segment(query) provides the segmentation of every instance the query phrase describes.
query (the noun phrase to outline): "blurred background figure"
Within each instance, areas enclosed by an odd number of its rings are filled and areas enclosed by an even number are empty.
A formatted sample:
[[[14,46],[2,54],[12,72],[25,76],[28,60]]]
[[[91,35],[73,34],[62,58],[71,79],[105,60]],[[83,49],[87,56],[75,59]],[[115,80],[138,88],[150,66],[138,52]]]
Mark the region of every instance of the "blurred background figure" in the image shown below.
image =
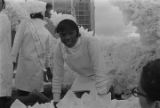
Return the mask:
[[[44,87],[43,83],[44,79],[43,75],[46,70],[49,66],[45,66],[49,63],[45,63],[50,60],[46,60],[49,52],[49,38],[52,38],[51,34],[48,31],[44,26],[46,23],[43,19],[42,11],[38,10],[34,10],[35,12],[30,14],[31,19],[27,19],[22,22],[19,26],[19,28],[16,34],[13,46],[12,51],[13,62],[16,62],[16,58],[19,53],[19,56],[18,62],[15,79],[15,86],[17,90],[17,96],[16,98],[20,99],[24,104],[28,105],[33,104],[38,101],[39,102],[46,102],[50,100],[44,95],[43,96]]]
[[[9,108],[9,104],[7,103],[11,100],[10,99],[12,88],[12,84],[13,68],[11,58],[11,24],[7,15],[5,12],[4,7],[5,9],[5,2],[4,0],[0,0],[0,27],[1,25],[0,30],[0,107],[3,108]]]
[[[50,18],[51,18],[51,11],[53,8],[52,4],[51,3],[47,3],[46,6],[45,17]]]
[[[139,84],[139,87],[138,88],[134,88],[133,91],[133,95],[139,97],[139,101],[142,108],[160,108],[160,85],[159,87],[160,81],[160,59],[156,59],[156,60],[151,61],[143,67]]]

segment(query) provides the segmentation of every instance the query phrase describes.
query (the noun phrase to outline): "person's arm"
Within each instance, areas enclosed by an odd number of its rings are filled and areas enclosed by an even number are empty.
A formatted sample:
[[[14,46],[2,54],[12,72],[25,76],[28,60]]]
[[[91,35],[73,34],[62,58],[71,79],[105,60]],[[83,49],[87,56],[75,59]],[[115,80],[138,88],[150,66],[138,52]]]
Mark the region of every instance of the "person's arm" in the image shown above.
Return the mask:
[[[54,69],[52,83],[52,88],[53,98],[54,102],[59,102],[61,94],[61,86],[63,81],[64,75],[64,60],[62,54],[61,47],[60,49],[60,44],[58,44],[57,48],[56,46],[54,61]]]
[[[51,33],[54,38],[57,38],[55,34],[55,26],[51,20],[47,18],[45,19],[47,23],[45,26],[47,30]]]
[[[54,52],[56,46],[57,40],[56,38],[55,40],[55,38],[50,35],[52,34],[49,34],[47,39],[45,43],[45,47],[46,45],[45,50],[46,54],[45,59],[46,57],[45,62],[45,67],[51,67],[52,61],[54,55],[53,51]]]
[[[46,57],[45,61],[46,73],[45,74],[47,75],[44,75],[48,77],[48,81],[51,81],[53,76],[51,72],[52,70],[52,65],[51,67],[52,63],[52,62],[54,54],[53,52],[54,52],[53,46],[54,48],[55,46],[54,42],[55,42],[53,37],[49,35],[47,40],[45,44],[46,46],[46,56],[44,57]]]
[[[97,93],[100,95],[104,95],[108,93],[111,86],[112,75],[108,72],[107,73],[105,62],[101,49],[100,43],[98,39],[94,38],[90,38],[88,43],[89,55],[91,58],[91,63],[93,67],[93,70],[96,75],[96,85]]]
[[[12,49],[11,53],[13,65],[13,70],[15,70],[17,66],[17,59],[20,48],[24,38],[24,32],[26,28],[26,24],[27,23],[23,22],[19,25],[19,28],[16,33],[15,35],[15,39],[14,40]]]
[[[24,22],[22,22],[19,26],[19,28],[16,33],[13,45],[11,55],[12,55],[12,59],[13,63],[16,63],[16,61],[20,48],[24,38],[24,32],[26,27],[26,23]]]
[[[50,50],[49,43],[50,45],[49,38],[51,36],[48,36],[46,41],[45,42],[45,65],[46,71],[44,73],[44,81],[48,82],[51,77],[52,79],[52,76],[50,68]]]
[[[5,21],[5,18],[7,18],[2,15],[0,15],[0,27],[1,25],[0,30],[0,44],[3,40],[3,38],[5,34],[5,29],[8,29],[6,27],[2,27],[6,25],[3,25]]]
[[[46,68],[50,67],[50,59],[49,61],[50,57],[50,41],[49,40],[50,36],[49,35],[45,43],[45,54],[46,52],[45,57],[45,66]]]

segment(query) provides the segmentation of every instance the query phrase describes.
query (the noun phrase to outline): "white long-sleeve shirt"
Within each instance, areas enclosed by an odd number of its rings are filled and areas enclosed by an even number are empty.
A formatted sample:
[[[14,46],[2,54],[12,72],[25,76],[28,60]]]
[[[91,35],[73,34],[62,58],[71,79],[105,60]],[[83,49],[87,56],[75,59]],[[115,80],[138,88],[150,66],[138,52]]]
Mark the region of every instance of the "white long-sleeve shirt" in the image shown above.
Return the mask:
[[[55,71],[53,77],[53,84],[52,88],[53,88],[52,92],[55,93],[61,93],[61,85],[63,80],[64,72],[64,62],[66,62],[71,69],[76,72],[82,76],[90,78],[94,76],[96,76],[95,77],[97,92],[101,94],[104,94],[108,92],[110,85],[110,80],[111,78],[109,74],[107,74],[105,67],[106,69],[106,67],[102,53],[101,53],[99,41],[94,37],[84,36],[82,35],[76,45],[72,48],[69,48],[65,47],[60,41],[59,44],[57,46],[55,53],[55,60],[54,67]]]
[[[11,96],[12,87],[12,83],[13,69],[11,57],[11,24],[7,15],[2,11],[1,13],[0,11],[0,97],[3,96]]]
[[[48,31],[44,26],[46,24],[43,20],[39,19],[34,19],[32,20],[26,20],[20,24],[19,28],[16,34],[12,50],[12,56],[13,62],[16,62],[16,58],[19,53],[18,65],[15,80],[15,84],[16,88],[22,90],[26,91],[31,92],[36,89],[36,90],[41,91],[43,88],[43,70],[44,68],[49,66],[44,66],[50,63],[46,63],[46,58],[49,58],[47,47],[49,47],[50,46],[48,42],[49,42],[49,38],[52,38],[51,34]]]

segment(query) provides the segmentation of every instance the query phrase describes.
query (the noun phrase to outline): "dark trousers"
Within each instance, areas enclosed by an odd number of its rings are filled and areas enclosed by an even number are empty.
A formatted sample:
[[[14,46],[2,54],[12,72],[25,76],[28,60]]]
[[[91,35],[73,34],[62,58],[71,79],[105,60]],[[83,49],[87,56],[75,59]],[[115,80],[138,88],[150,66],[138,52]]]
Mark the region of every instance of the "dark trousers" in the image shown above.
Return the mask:
[[[21,100],[20,101],[26,105],[32,105],[37,102],[36,97],[29,94],[31,93],[26,91],[21,90],[17,90],[16,92],[16,96],[13,98],[17,99]]]
[[[10,108],[11,105],[13,101],[11,97],[0,97],[0,108]]]
[[[45,93],[39,93],[33,94],[33,93],[21,90],[17,90],[16,92],[16,96],[13,98],[18,99],[23,103],[28,106],[28,105],[32,105],[31,106],[38,102],[39,103],[43,103],[51,101],[48,99],[50,98],[48,98],[43,94]]]

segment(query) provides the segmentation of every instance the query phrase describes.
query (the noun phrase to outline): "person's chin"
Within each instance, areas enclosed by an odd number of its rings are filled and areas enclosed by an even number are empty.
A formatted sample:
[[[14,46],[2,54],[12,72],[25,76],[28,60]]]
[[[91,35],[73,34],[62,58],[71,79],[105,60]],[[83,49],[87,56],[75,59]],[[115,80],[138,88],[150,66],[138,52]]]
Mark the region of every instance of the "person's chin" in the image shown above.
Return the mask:
[[[72,45],[65,45],[69,48],[72,48],[74,46]]]
[[[67,43],[69,44],[65,43],[65,46],[69,47],[67,48],[71,48],[75,45],[71,44]]]

